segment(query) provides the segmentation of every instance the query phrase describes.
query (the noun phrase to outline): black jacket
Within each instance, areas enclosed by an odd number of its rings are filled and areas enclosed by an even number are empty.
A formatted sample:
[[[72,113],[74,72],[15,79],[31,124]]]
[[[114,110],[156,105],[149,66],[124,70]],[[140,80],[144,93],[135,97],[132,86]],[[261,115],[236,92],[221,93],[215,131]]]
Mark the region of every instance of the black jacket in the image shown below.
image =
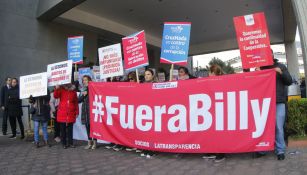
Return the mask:
[[[32,119],[33,121],[46,122],[50,120],[50,107],[49,103],[50,99],[50,95],[48,91],[48,94],[46,96],[36,97],[31,99],[31,105],[30,112],[32,115]],[[35,108],[34,106],[35,104]]]
[[[286,66],[278,62],[278,60],[274,59],[274,65],[270,66],[263,67],[260,69],[268,69],[275,68],[279,67],[281,69],[282,73],[283,74],[276,73],[276,103],[286,103],[287,101],[288,91],[288,86],[292,84],[292,78],[287,69]]]
[[[8,90],[9,90],[7,86],[8,85],[6,85],[2,87],[1,90],[1,102],[0,106],[2,107],[2,106],[6,107],[6,103],[8,98]]]
[[[89,125],[90,121],[90,117],[89,104],[89,99],[88,94],[85,96],[81,95],[83,94],[81,93],[78,99],[78,102],[81,103],[82,103],[81,112],[81,120],[82,124],[84,124]],[[89,91],[87,90],[86,90],[87,92]]]
[[[19,89],[18,85],[14,87],[13,87],[8,90],[8,94],[7,101],[5,102],[7,110],[8,110],[8,115],[11,116],[21,116],[23,115],[22,108],[22,102],[19,98]]]

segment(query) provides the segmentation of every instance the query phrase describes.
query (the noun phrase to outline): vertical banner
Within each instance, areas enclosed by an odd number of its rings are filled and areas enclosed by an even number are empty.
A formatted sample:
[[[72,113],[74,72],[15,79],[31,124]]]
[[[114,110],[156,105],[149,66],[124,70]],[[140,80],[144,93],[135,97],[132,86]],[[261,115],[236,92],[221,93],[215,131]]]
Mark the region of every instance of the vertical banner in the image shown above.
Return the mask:
[[[120,44],[116,44],[101,48],[98,49],[99,58],[100,70],[101,74],[101,78],[105,79],[111,77],[117,76],[121,76],[124,74],[123,67],[122,59],[121,44],[119,43]]]
[[[144,31],[140,31],[140,32],[133,34],[122,39],[124,56],[124,61],[125,69],[129,71],[142,67],[146,66],[149,64],[148,61],[147,49],[146,44],[145,33]]]
[[[72,60],[67,60],[69,61],[57,62],[59,63],[50,64],[47,66],[47,70],[48,86],[53,86],[67,84],[71,83],[72,75]]]
[[[160,63],[176,64],[181,65],[186,65],[188,56],[189,47],[190,35],[191,23],[187,22],[166,22],[165,21],[164,26],[162,43]]]
[[[237,39],[240,51],[242,61],[242,65],[243,69],[246,69],[256,67],[272,65],[273,63],[273,59],[271,50],[270,45],[270,41],[265,15],[263,12],[244,16],[234,17],[234,23],[236,31]]]
[[[82,79],[84,75],[87,75],[91,77],[92,79],[92,69],[91,71],[90,67],[85,67],[87,68],[79,68],[78,73],[78,79],[80,87],[81,89],[83,86],[83,84]]]
[[[74,64],[83,64],[83,36],[76,36],[72,37],[69,37],[68,40],[67,46],[68,56],[68,60],[72,60]]]
[[[201,153],[229,153],[250,152],[274,150],[275,134],[276,102],[276,70],[264,70],[240,74],[236,74],[179,81],[159,83],[146,83],[142,84],[126,82],[102,83],[90,82],[89,87],[90,121],[90,133],[91,137],[108,141],[117,144],[147,150],[152,150],[166,152]]]
[[[45,71],[44,73],[40,73],[36,74],[21,76],[20,79],[20,99],[22,99],[29,98],[31,94],[34,97],[42,96],[47,95],[47,74]]]

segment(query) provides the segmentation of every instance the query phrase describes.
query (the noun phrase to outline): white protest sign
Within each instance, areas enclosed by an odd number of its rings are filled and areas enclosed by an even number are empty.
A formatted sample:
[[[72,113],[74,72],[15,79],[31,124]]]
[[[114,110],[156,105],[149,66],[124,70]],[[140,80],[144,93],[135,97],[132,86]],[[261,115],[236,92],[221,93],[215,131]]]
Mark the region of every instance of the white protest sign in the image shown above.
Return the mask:
[[[53,86],[67,84],[71,83],[72,73],[72,60],[67,60],[69,61],[65,61],[52,64],[49,64],[47,68],[48,86]]]
[[[100,73],[101,79],[109,78],[110,77],[121,76],[124,74],[123,67],[122,59],[121,46],[120,44],[115,44],[106,47],[100,48],[98,49],[99,57],[100,69]]]
[[[22,99],[29,98],[31,94],[34,97],[42,96],[47,95],[47,74],[45,71],[44,73],[40,73],[36,74],[21,76],[20,79],[20,87],[19,91],[20,95],[20,99]]]

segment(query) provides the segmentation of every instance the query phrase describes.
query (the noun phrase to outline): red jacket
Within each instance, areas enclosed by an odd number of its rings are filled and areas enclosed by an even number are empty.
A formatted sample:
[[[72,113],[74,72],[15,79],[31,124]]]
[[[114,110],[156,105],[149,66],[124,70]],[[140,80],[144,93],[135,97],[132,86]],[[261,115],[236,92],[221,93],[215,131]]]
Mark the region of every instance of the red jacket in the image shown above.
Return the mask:
[[[66,123],[74,123],[76,120],[76,118],[79,113],[78,101],[77,94],[75,90],[67,90],[61,87],[62,88],[56,89],[54,91],[54,98],[59,98],[60,102],[59,103],[57,115],[57,122]]]

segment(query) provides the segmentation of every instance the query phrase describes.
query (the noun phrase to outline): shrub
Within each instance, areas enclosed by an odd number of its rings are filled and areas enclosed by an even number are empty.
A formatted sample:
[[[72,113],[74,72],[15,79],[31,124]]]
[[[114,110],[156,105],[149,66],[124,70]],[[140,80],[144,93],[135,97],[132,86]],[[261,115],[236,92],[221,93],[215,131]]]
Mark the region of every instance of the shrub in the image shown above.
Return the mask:
[[[288,113],[287,132],[290,133],[295,133],[295,136],[302,137],[302,136],[306,136],[306,130],[305,132],[307,125],[307,98],[304,98],[300,99],[294,99],[289,101],[288,104]]]

